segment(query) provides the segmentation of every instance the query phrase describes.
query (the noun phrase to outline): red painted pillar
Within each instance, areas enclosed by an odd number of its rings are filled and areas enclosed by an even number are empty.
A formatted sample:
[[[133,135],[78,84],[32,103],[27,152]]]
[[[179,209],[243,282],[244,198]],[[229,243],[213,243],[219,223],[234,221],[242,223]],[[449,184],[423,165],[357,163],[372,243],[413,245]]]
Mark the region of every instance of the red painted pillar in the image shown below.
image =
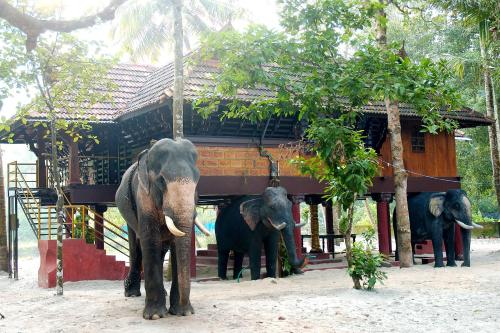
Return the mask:
[[[376,198],[377,204],[377,218],[378,234],[379,252],[388,255],[390,254],[391,248],[390,241],[391,243],[390,234],[390,219],[389,206],[391,195],[383,193]]]
[[[461,227],[457,225],[455,225],[455,259],[463,260],[463,244]]]
[[[296,247],[296,252],[298,259],[302,258],[302,249],[301,228],[294,228],[294,235]],[[300,224],[300,201],[298,198],[294,197],[292,199],[292,212],[293,220],[294,218],[296,224]]]
[[[192,239],[191,246],[191,259],[190,266],[191,278],[196,278],[196,246],[195,231],[195,227],[193,223],[193,227],[191,241]]]

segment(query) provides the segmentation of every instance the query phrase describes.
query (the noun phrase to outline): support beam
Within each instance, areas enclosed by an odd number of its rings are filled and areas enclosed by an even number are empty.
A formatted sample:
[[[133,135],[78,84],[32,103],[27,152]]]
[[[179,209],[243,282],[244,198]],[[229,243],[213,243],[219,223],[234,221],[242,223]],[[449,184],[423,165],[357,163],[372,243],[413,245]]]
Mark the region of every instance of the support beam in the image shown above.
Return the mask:
[[[292,216],[295,222],[295,224],[299,224],[301,223],[300,212],[300,203],[303,199],[303,197],[297,196],[293,196],[292,199]],[[300,259],[302,258],[302,251],[303,247],[301,235],[301,228],[294,228],[294,237],[296,249],[296,253],[299,260]]]
[[[37,129],[37,152],[38,150],[37,159],[37,188],[48,188],[47,179],[47,170],[45,160],[45,155],[46,151],[44,135],[45,135],[45,131],[42,129]]]
[[[392,200],[392,194],[388,193],[381,193],[373,196],[373,198],[377,203],[377,224],[378,234],[379,252],[388,255],[391,253],[391,247],[390,220],[390,216],[389,205]]]
[[[319,204],[314,203],[310,204],[310,210],[311,232],[311,248],[310,253],[323,253],[323,252],[320,245],[319,236],[319,231],[318,210],[318,205]]]
[[[79,152],[78,143],[73,141],[74,140],[70,140],[68,141],[69,151],[69,185],[80,184],[81,184],[80,175],[79,156]]]
[[[104,212],[107,210],[107,206],[103,205],[97,205],[93,208],[98,215],[95,216],[95,248],[103,250],[104,248],[104,223],[105,223],[103,219]]]
[[[334,219],[332,205],[331,201],[325,201],[327,202],[323,203],[325,215],[325,219],[326,229],[327,234],[335,234],[334,229]],[[333,253],[334,251],[334,243],[335,239],[329,238],[327,240],[327,252],[329,253]]]

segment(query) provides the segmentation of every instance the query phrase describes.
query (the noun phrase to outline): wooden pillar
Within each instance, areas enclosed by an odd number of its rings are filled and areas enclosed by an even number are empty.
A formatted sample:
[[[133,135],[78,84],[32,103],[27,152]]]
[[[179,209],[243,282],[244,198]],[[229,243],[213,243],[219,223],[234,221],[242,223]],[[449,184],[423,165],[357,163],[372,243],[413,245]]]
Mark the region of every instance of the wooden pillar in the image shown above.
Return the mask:
[[[94,224],[95,231],[95,247],[98,249],[104,249],[104,223],[103,217],[104,213],[107,209],[107,207],[103,205],[98,205],[93,208],[98,215],[95,216],[95,226]]]
[[[45,131],[40,129],[37,132],[37,152],[38,150],[37,159],[38,157],[37,164],[37,188],[48,188],[47,179],[47,170],[45,162],[45,152],[46,152],[44,136]]]
[[[196,278],[196,248],[195,229],[195,225],[193,224],[192,234],[191,239],[191,255],[190,268],[191,278]]]
[[[321,253],[323,252],[320,245],[319,234],[318,208],[318,204],[316,203],[311,203],[310,206],[310,212],[311,234],[311,248],[310,253]]]
[[[327,234],[332,235],[334,234],[334,221],[332,205],[331,201],[326,201],[328,202],[323,203],[325,214],[325,221]],[[334,239],[332,238],[328,238],[327,241],[327,252],[329,253],[333,253],[334,251]]]
[[[296,196],[292,196],[292,216],[295,222],[295,224],[300,224],[301,222],[300,211],[300,207],[301,197]],[[297,257],[300,259],[302,258],[302,250],[303,246],[301,236],[301,228],[294,228],[294,237]]]
[[[69,183],[70,185],[77,184],[81,184],[80,176],[79,155],[78,143],[74,142],[73,140],[69,140],[68,142],[69,150]]]
[[[461,227],[457,225],[455,225],[455,259],[458,260],[463,260],[463,254],[464,256],[463,248],[463,244]]]
[[[390,216],[389,205],[392,199],[392,194],[386,193],[381,193],[374,196],[375,201],[376,199],[377,205],[377,219],[379,251],[381,253],[388,255],[391,253],[391,247],[390,220]]]

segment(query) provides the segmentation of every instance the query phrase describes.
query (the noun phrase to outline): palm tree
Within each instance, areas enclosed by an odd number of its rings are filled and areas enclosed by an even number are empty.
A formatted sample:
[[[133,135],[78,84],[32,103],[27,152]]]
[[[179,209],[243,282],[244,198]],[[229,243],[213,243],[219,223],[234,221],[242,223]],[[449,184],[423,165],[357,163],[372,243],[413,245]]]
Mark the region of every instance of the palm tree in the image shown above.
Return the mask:
[[[183,137],[183,45],[190,51],[190,40],[201,33],[210,31],[219,28],[216,23],[227,23],[236,12],[229,2],[218,0],[190,0],[183,2],[183,0],[132,0],[117,11],[118,21],[112,32],[125,49],[134,58],[147,56],[154,60],[158,58],[163,50],[174,42],[174,75],[173,116],[173,138]]]
[[[4,183],[3,170],[2,151],[0,147],[0,271],[7,271],[8,269],[7,241],[6,221],[5,208],[5,200]]]
[[[500,46],[498,39],[498,35],[500,27],[500,3],[496,0],[434,0],[436,4],[446,9],[454,11],[462,17],[466,25],[477,27],[479,32],[479,39],[481,56],[483,65],[482,70],[483,75],[486,107],[487,115],[495,120],[495,124],[488,128],[493,175],[498,208],[500,205],[500,116],[495,88],[495,73],[497,80],[499,73],[496,67],[499,61],[498,54]]]

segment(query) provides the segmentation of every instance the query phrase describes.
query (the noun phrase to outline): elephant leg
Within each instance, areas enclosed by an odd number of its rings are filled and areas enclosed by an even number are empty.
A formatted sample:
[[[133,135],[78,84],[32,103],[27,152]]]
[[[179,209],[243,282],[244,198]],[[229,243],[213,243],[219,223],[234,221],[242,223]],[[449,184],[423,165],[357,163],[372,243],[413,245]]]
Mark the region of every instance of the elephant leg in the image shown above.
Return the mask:
[[[229,250],[224,250],[218,249],[218,277],[223,280],[227,280],[227,268],[229,257]]]
[[[443,242],[443,235],[442,224],[437,221],[434,221],[433,226],[434,224],[431,234],[435,263],[434,267],[444,267],[443,260],[442,246]]]
[[[131,229],[129,229],[129,243],[130,265],[130,269],[128,275],[124,281],[125,292],[124,293],[126,297],[141,296],[140,288],[141,284],[142,253],[140,247],[140,243],[136,236],[136,233]]]
[[[276,265],[278,254],[278,249],[280,237],[280,232],[273,232],[264,240],[264,244],[266,259],[266,269],[267,277],[276,277]]]
[[[189,315],[194,314],[194,310],[189,300],[190,286],[183,286],[181,282],[182,280],[182,275],[186,274],[190,274],[190,267],[189,262],[182,266],[182,262],[179,261],[179,253],[180,249],[174,244],[172,244],[171,252],[172,268],[172,281],[170,295],[170,304],[169,313],[174,315],[185,316]],[[183,292],[180,288],[185,288],[188,289]]]
[[[167,312],[166,305],[166,297],[163,282],[163,269],[162,244],[157,235],[153,235],[150,239],[141,239],[142,255],[143,256],[145,285],[146,292],[145,307],[143,313],[144,319],[158,319],[166,316]]]
[[[237,276],[242,276],[242,274],[241,272],[243,267],[243,261],[245,253],[243,252],[234,251],[234,262],[233,275],[233,279],[237,279],[239,277]]]
[[[445,246],[447,262],[447,266],[456,267],[455,256],[455,225],[453,224],[447,228],[443,230],[443,235]]]
[[[261,257],[262,244],[262,240],[258,237],[254,237],[251,242],[249,250],[249,256],[251,275],[251,279],[254,280],[260,279]]]

